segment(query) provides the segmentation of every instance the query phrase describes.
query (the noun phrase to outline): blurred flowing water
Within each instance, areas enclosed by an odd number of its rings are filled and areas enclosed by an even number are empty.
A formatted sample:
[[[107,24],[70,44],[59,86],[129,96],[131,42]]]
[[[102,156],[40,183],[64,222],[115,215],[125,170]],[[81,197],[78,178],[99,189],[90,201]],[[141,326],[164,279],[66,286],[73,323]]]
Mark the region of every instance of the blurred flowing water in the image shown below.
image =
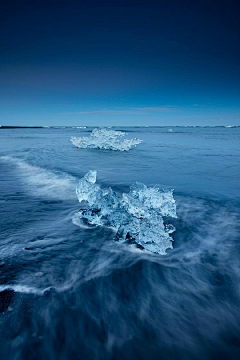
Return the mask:
[[[174,359],[240,359],[240,256],[239,229],[240,199],[239,186],[240,128],[206,127],[147,127],[142,128],[113,128],[128,132],[128,138],[138,137],[144,141],[128,152],[75,148],[70,141],[71,136],[86,136],[93,128],[12,129],[0,130],[0,228],[0,359],[28,360],[49,359]],[[115,191],[128,192],[131,184],[138,180],[146,185],[160,184],[164,189],[174,189],[178,218],[171,221],[175,228],[173,248],[163,256],[140,250],[135,245],[123,244],[114,241],[114,231],[103,227],[81,228],[75,220],[79,205],[75,192],[77,182],[90,170],[97,170],[99,184],[103,187],[111,186]]]

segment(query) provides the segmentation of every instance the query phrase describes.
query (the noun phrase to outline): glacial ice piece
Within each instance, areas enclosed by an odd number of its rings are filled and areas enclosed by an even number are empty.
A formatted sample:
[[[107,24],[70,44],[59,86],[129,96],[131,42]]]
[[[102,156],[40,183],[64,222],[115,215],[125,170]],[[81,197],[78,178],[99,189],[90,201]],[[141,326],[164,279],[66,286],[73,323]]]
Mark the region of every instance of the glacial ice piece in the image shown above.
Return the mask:
[[[176,229],[171,225],[165,223],[163,217],[169,217],[176,218],[176,205],[173,196],[173,191],[166,191],[162,190],[157,187],[148,187],[141,183],[137,182],[130,187],[129,193],[124,193],[120,194],[114,191],[110,188],[106,189],[102,189],[96,182],[97,171],[90,171],[80,180],[76,189],[76,193],[80,203],[85,202],[85,206],[78,211],[79,217],[86,220],[89,225],[107,226],[115,228],[118,241],[122,242],[127,240],[136,243],[146,250],[163,255],[166,254],[166,249],[172,248],[172,239],[170,235]]]
[[[131,147],[141,143],[143,141],[137,138],[129,139],[122,139],[125,135],[124,132],[105,129],[94,129],[91,134],[87,137],[71,137],[70,141],[78,148],[92,148],[112,150],[127,151],[131,149]]]

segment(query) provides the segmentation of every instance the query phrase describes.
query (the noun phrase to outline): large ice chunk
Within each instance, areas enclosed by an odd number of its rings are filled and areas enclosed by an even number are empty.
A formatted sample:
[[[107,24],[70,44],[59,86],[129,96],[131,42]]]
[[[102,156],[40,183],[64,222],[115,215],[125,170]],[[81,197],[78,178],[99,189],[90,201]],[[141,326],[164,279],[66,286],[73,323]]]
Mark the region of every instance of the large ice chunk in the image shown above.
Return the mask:
[[[94,129],[91,134],[87,137],[71,137],[71,141],[76,147],[81,148],[92,148],[112,150],[127,151],[131,149],[131,147],[141,143],[143,141],[137,138],[129,139],[122,139],[126,135],[124,132],[105,129]]]
[[[164,221],[164,217],[169,217],[176,218],[176,205],[173,196],[173,191],[166,191],[162,190],[157,187],[148,187],[141,183],[137,182],[130,187],[129,193],[117,193],[110,188],[106,189],[102,189],[96,183],[96,171],[90,171],[80,180],[76,189],[76,193],[80,203],[87,205],[78,211],[80,218],[85,219],[89,225],[94,225],[114,227],[116,230],[117,239],[122,242],[127,240],[136,243],[146,250],[160,254],[166,254],[166,249],[171,248],[173,240],[169,234],[175,231],[174,227]]]

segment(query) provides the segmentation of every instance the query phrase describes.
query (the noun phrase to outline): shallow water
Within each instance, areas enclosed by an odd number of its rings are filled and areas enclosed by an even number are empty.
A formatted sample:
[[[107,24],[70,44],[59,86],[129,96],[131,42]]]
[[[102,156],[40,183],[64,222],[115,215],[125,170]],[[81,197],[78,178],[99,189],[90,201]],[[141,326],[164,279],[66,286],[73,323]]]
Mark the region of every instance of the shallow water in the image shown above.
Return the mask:
[[[0,130],[0,227],[0,354],[7,359],[193,359],[240,359],[240,271],[239,220],[240,208],[239,175],[240,146],[239,142],[240,128],[205,128],[163,127],[159,128],[115,128],[129,133],[127,137],[144,139],[142,143],[128,152],[91,149],[78,149],[71,144],[70,137],[87,135],[93,128],[25,129]],[[116,191],[127,192],[131,184],[138,180],[148,186],[158,184],[165,189],[174,189],[178,219],[170,219],[176,230],[173,234],[173,249],[163,256],[140,250],[135,245],[123,244],[114,241],[114,233],[111,228],[78,226],[76,214],[80,207],[75,192],[78,180],[90,170],[97,170],[99,183],[104,187],[110,186]]]

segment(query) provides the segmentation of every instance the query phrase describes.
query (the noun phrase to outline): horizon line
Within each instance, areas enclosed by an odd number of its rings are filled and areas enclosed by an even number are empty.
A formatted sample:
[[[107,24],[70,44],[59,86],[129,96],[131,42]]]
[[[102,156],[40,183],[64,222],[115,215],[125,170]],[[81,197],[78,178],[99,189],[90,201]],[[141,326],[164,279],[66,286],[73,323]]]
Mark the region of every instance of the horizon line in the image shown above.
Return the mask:
[[[51,128],[80,128],[84,129],[89,128],[95,128],[93,127],[100,128],[142,128],[163,127],[223,127],[227,128],[236,127],[240,127],[240,125],[131,125],[133,126],[127,125],[128,126],[120,125],[48,125],[50,126],[42,125],[35,125],[37,126],[31,125],[0,125],[0,129],[4,129],[19,128],[46,128],[44,129]]]

